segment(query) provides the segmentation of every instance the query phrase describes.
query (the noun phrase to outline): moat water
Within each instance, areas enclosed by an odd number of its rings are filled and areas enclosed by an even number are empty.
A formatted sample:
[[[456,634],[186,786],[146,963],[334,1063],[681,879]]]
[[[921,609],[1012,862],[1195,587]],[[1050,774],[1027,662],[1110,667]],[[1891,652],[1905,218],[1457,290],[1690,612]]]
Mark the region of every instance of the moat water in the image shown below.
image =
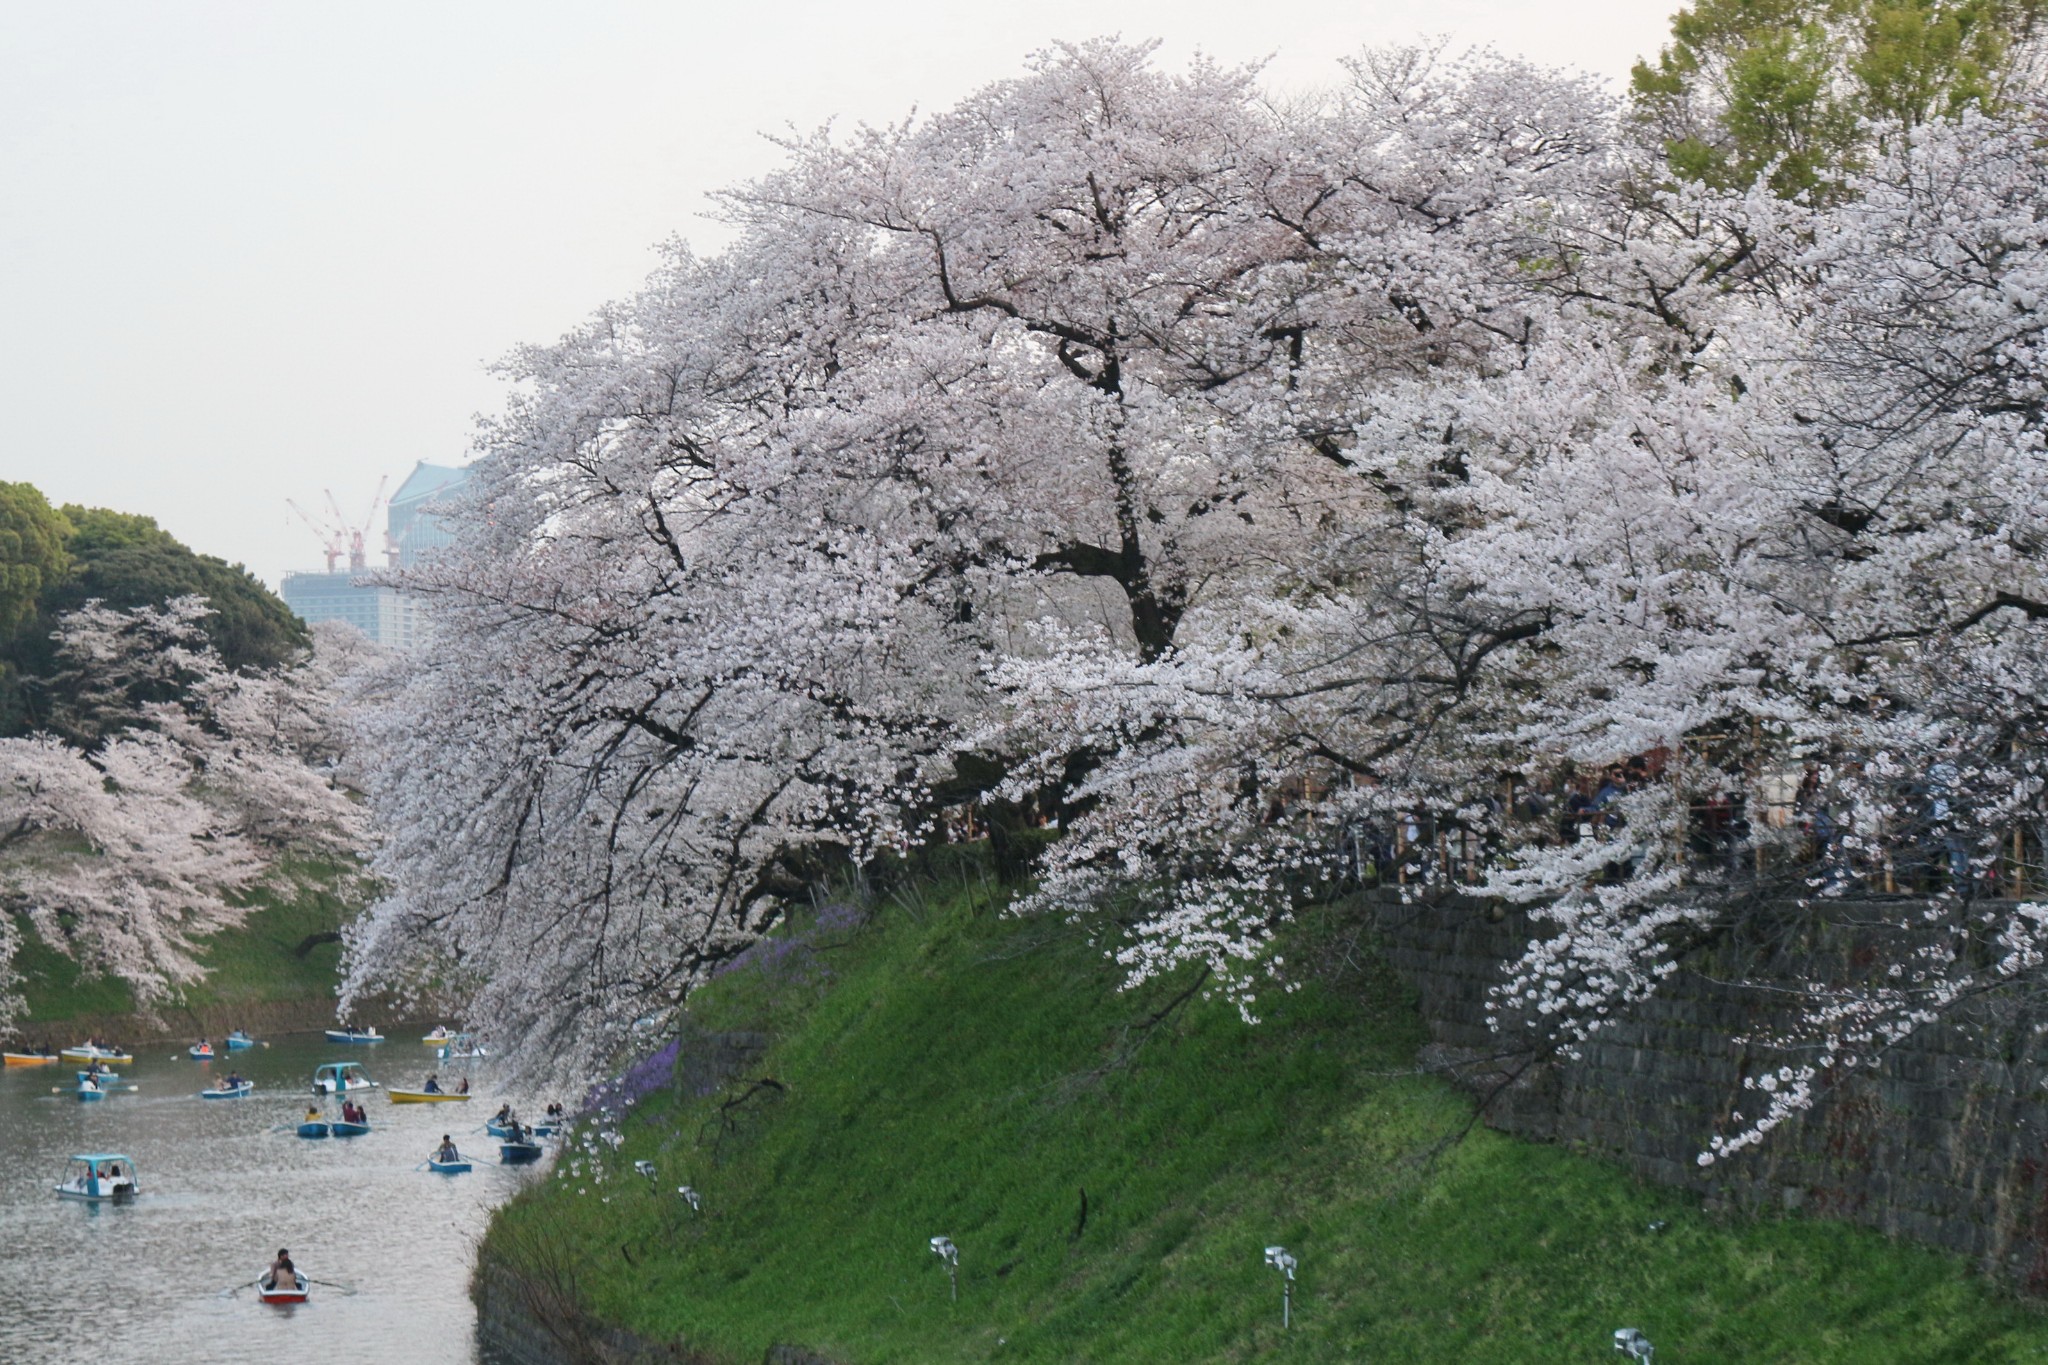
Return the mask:
[[[317,1035],[288,1036],[202,1064],[185,1058],[182,1045],[150,1044],[121,1073],[122,1092],[91,1103],[75,1098],[76,1064],[0,1070],[0,1361],[12,1365],[159,1365],[335,1359],[410,1365],[465,1365],[478,1359],[468,1285],[476,1242],[495,1207],[547,1167],[504,1167],[481,1125],[502,1101],[487,1064],[472,1074],[476,1098],[465,1104],[393,1105],[381,1089],[358,1093],[374,1130],[355,1138],[301,1139],[294,1130],[310,1103],[313,1068],[325,1061],[356,1060],[383,1086],[416,1087],[430,1069],[454,1075],[411,1030],[374,1046],[329,1044]],[[95,1204],[57,1197],[53,1189],[73,1153],[127,1153],[137,1164],[142,1194],[132,1202]],[[309,1303],[284,1308],[258,1303],[251,1285],[281,1246],[315,1282]],[[419,1168],[445,1132],[478,1161],[472,1174],[446,1177]],[[257,1083],[248,1099],[208,1101],[197,1094],[232,1067]],[[325,1114],[338,1117],[338,1102],[323,1099]]]

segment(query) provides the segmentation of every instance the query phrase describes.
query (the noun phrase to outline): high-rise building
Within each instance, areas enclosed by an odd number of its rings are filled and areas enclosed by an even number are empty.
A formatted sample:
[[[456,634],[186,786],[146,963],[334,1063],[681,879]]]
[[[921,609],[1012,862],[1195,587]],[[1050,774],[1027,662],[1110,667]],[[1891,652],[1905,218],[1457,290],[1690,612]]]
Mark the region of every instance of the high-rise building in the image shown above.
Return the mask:
[[[426,628],[416,601],[407,593],[365,581],[371,570],[358,552],[347,571],[286,573],[279,589],[285,603],[308,624],[337,619],[354,626],[373,641],[392,648],[417,649],[426,642]],[[468,478],[468,469],[419,463],[388,502],[385,544],[390,566],[409,568],[452,542],[452,532],[440,512]]]

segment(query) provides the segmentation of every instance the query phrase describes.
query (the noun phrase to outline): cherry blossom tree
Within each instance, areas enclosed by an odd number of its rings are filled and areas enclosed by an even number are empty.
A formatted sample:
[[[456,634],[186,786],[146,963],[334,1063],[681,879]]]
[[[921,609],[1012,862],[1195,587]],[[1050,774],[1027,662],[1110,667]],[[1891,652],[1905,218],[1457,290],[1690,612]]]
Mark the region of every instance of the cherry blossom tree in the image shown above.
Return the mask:
[[[350,862],[363,851],[368,831],[360,806],[336,779],[335,683],[351,647],[345,640],[288,670],[242,675],[226,670],[204,636],[205,603],[181,597],[159,606],[117,611],[93,604],[59,619],[56,658],[78,683],[63,733],[0,739],[0,883],[8,902],[0,956],[11,960],[23,924],[88,970],[117,976],[148,1006],[204,975],[196,953],[205,937],[241,922],[251,889],[288,882],[287,860],[300,855]]]
[[[674,245],[649,285],[558,343],[514,355],[509,409],[486,428],[455,548],[398,581],[433,613],[437,648],[361,679],[358,762],[390,837],[377,866],[390,892],[352,933],[349,988],[429,991],[570,1069],[613,1055],[762,932],[818,876],[930,837],[937,808],[970,799],[1052,811],[1064,826],[1023,909],[1079,915],[1142,907],[1119,956],[1133,982],[1193,965],[1246,1011],[1286,972],[1270,942],[1292,909],[1357,877],[1366,843],[1385,872],[1523,902],[1549,926],[1498,991],[1498,1023],[1568,1051],[1655,989],[1680,956],[1779,899],[1837,897],[1901,857],[1934,858],[1875,981],[1815,987],[1771,1094],[1801,1103],[1819,1077],[2038,965],[2037,913],[1980,897],[2000,839],[2040,814],[2041,654],[2041,115],[2018,105],[1894,129],[1852,192],[1824,204],[1667,178],[1597,87],[1485,54],[1369,53],[1329,97],[1278,104],[1243,70],[1157,71],[1145,46],[1062,47],[936,117],[788,141],[780,169],[721,198],[739,241],[711,260]],[[1571,785],[1610,770],[1589,811],[1565,808]]]

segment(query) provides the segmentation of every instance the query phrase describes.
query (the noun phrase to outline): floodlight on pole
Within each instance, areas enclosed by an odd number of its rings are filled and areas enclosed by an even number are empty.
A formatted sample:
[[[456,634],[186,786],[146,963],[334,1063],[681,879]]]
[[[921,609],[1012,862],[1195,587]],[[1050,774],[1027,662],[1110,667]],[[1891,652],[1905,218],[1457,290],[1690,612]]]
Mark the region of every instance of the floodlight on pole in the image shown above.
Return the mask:
[[[1630,1327],[1616,1330],[1613,1338],[1615,1349],[1624,1354],[1631,1360],[1648,1361],[1652,1359],[1654,1348],[1647,1336],[1638,1328]]]
[[[1291,1290],[1299,1260],[1282,1246],[1274,1245],[1265,1247],[1265,1263],[1279,1270],[1283,1275],[1283,1328],[1291,1328]]]
[[[947,1266],[952,1301],[957,1302],[957,1273],[959,1258],[959,1250],[948,1236],[933,1236],[929,1241],[930,1250]]]

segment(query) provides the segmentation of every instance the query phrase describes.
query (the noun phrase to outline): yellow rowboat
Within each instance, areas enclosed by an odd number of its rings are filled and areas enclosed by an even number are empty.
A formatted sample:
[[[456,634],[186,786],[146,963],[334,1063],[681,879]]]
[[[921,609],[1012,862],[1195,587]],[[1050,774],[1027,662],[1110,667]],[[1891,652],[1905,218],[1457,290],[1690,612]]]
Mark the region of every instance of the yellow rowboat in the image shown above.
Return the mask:
[[[4,1065],[9,1067],[20,1066],[30,1066],[56,1063],[61,1059],[55,1054],[44,1055],[7,1052],[0,1055],[0,1059],[4,1059]]]
[[[421,1040],[424,1045],[435,1046],[447,1043],[453,1035],[452,1031],[442,1026],[423,1036]]]
[[[468,1102],[472,1097],[466,1094],[395,1089],[387,1089],[387,1094],[393,1104],[455,1102]]]
[[[135,1061],[133,1055],[108,1049],[97,1048],[89,1045],[65,1049],[59,1054],[64,1061],[86,1063],[97,1060],[107,1065],[132,1065]]]

